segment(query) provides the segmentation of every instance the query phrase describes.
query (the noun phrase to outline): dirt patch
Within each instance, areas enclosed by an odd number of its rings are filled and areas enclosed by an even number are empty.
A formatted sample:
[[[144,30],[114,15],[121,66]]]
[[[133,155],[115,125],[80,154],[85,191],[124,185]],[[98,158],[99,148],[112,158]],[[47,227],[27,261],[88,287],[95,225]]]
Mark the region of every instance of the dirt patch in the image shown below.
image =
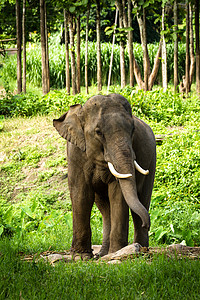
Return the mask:
[[[114,253],[109,254],[101,258],[95,257],[96,262],[119,263],[128,259],[133,259],[141,255],[142,256],[147,257],[150,261],[153,256],[158,255],[165,255],[169,257],[181,259],[186,258],[196,260],[200,260],[200,247],[190,247],[179,244],[175,244],[165,247],[151,247],[149,248],[143,247],[136,243],[129,245]],[[39,254],[26,256],[22,257],[22,260],[27,261],[39,261],[43,260],[53,265],[57,262],[61,261],[68,262],[75,262],[81,260],[86,260],[80,256],[72,256],[69,251],[59,252],[47,251]],[[99,244],[92,246],[94,255],[98,253],[101,247]]]

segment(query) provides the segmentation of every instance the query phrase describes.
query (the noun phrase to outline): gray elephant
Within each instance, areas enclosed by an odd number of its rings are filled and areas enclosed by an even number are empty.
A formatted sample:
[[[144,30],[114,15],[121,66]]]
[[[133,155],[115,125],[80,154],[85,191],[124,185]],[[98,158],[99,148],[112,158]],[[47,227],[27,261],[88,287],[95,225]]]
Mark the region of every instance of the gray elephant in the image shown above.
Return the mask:
[[[156,146],[154,134],[149,126],[141,120],[133,116],[129,102],[123,96],[116,94],[111,94],[107,96],[98,95],[91,98],[82,106],[78,104],[70,107],[69,111],[64,114],[58,119],[53,120],[53,124],[61,136],[67,140],[68,172],[68,180],[73,212],[73,239],[71,249],[72,253],[77,253],[84,257],[89,258],[93,256],[91,246],[91,236],[90,219],[92,206],[95,202],[102,215],[103,221],[103,241],[99,256],[114,252],[122,248],[128,244],[129,208],[131,209],[134,225],[134,241],[144,246],[148,247],[149,243],[148,233],[150,226],[150,217],[148,212],[152,193],[156,164]]]

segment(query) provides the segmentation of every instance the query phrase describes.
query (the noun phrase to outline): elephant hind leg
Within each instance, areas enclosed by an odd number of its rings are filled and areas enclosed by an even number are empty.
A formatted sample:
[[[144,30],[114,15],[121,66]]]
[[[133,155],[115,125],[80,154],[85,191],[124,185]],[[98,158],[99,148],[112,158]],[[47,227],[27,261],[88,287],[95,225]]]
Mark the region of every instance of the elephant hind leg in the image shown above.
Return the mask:
[[[134,243],[138,243],[142,246],[145,247],[149,247],[149,241],[148,230],[146,228],[142,227],[142,222],[139,216],[132,211],[131,211],[133,219],[134,227]]]
[[[110,243],[110,233],[111,229],[110,210],[110,205],[109,200],[107,196],[104,197],[98,194],[95,194],[95,202],[102,215],[103,221],[103,238],[101,250],[95,255],[101,257],[107,254],[108,254]]]

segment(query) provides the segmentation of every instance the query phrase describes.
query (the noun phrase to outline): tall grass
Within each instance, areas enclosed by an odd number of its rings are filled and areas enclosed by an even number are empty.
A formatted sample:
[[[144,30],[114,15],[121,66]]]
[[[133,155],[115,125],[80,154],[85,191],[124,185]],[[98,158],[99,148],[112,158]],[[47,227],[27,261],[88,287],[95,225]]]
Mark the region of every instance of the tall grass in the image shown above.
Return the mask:
[[[64,88],[65,84],[65,46],[58,43],[51,43],[49,47],[50,71],[50,83],[52,88]],[[39,44],[34,44],[31,48],[27,50],[27,81],[37,86],[41,86],[42,82],[41,59],[41,50]],[[95,85],[97,82],[97,70],[96,47],[96,43],[90,41],[88,52],[88,64],[89,68],[88,77],[89,85]],[[102,43],[101,48],[102,74],[102,84],[107,85],[108,76],[112,45],[109,43]],[[1,75],[4,79],[11,80],[16,80],[16,56],[9,56],[4,60],[2,69],[1,70]],[[114,52],[112,72],[111,84],[120,84],[120,47],[116,44],[114,47]],[[167,68],[169,82],[173,79],[173,44],[167,44],[167,54],[168,63]],[[179,75],[181,79],[185,71],[185,44],[179,44]],[[143,74],[143,54],[141,44],[134,43],[133,47],[134,54]],[[81,85],[84,86],[85,58],[85,44],[81,43]],[[158,44],[149,44],[148,46],[151,68],[153,67],[154,59],[158,48]],[[126,47],[125,54],[126,82],[129,83],[129,64],[128,51]],[[160,69],[156,83],[161,82],[161,67]]]

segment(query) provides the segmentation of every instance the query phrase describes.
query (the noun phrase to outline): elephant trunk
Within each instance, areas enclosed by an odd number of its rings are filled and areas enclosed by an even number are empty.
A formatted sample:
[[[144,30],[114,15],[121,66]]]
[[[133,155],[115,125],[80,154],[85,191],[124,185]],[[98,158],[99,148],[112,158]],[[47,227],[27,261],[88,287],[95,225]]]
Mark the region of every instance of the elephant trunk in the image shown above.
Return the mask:
[[[111,172],[114,176],[118,178],[122,192],[126,202],[132,211],[137,214],[141,218],[142,222],[142,226],[149,230],[150,226],[150,217],[147,209],[143,206],[138,197],[137,192],[135,173],[135,168],[140,172],[146,176],[149,172],[148,170],[144,170],[134,161],[135,155],[133,151],[131,146],[125,148],[119,147],[110,153],[110,158],[112,157],[111,161],[115,162],[114,165],[116,165],[118,172],[115,169],[111,163],[107,163]]]
[[[135,179],[129,178],[125,179],[119,179],[120,186],[124,197],[126,202],[133,212],[134,212],[138,215],[139,215],[142,221],[142,227],[143,227],[149,230],[150,226],[150,218],[149,214],[147,210],[142,204],[139,200],[137,193],[136,182],[135,184]]]

